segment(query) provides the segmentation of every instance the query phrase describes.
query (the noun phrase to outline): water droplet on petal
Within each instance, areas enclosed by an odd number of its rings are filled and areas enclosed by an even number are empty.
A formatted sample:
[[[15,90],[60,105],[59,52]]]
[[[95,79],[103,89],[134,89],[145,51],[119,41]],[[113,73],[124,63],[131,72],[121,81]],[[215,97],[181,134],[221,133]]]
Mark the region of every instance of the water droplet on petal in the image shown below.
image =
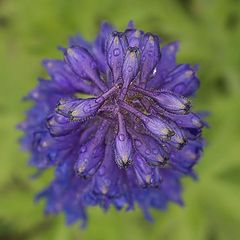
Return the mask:
[[[148,148],[145,152],[145,153],[149,155],[151,152]]]
[[[117,48],[113,50],[113,55],[115,56],[119,56],[120,52],[120,50],[121,49]]]
[[[83,111],[86,113],[88,113],[90,110],[91,106],[90,105],[86,105],[83,107]]]
[[[102,176],[105,172],[105,167],[103,165],[99,170],[99,175]]]
[[[133,67],[132,66],[128,66],[127,68],[128,72],[132,72],[133,71]]]
[[[81,154],[82,153],[86,152],[87,149],[86,146],[82,146],[80,149]]]
[[[180,120],[175,121],[177,122],[177,124],[181,125],[182,123],[182,121]]]
[[[175,86],[173,90],[175,91],[173,92],[180,93],[185,87],[185,85],[181,83],[179,84],[178,84]]]
[[[125,139],[125,135],[123,134],[121,134],[118,136],[120,141],[124,141]]]

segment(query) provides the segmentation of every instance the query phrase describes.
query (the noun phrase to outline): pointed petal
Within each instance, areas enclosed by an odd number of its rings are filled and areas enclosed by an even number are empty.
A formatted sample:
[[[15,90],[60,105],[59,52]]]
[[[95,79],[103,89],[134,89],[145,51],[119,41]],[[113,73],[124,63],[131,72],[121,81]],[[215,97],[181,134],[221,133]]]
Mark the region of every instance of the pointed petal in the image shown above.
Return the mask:
[[[70,109],[69,110],[68,114],[71,119],[74,120],[83,120],[91,116],[95,115],[100,107],[101,107],[102,101],[98,101],[98,98],[90,98],[88,99],[80,100],[78,104]]]
[[[118,132],[115,139],[116,148],[115,153],[115,160],[117,164],[120,168],[125,167],[126,167],[130,164],[131,160],[132,151],[133,151],[132,147],[132,143],[130,138],[126,130],[125,122],[121,113],[118,113]]]
[[[127,83],[126,85],[128,85],[136,76],[138,72],[140,65],[140,52],[138,48],[134,47],[129,47],[126,53],[126,55],[124,61],[122,72],[123,72],[123,81]]]
[[[98,61],[98,63],[102,72],[106,73],[107,65],[105,60],[106,50],[106,45],[108,38],[110,35],[114,30],[113,26],[110,24],[106,22],[101,23],[101,27],[97,37],[96,38],[93,44],[92,50],[94,55]]]
[[[180,65],[172,72],[167,76],[163,83],[162,88],[168,89],[178,94],[180,94],[184,96],[192,96],[196,91],[199,87],[199,80],[196,74],[198,67],[199,66],[192,66],[185,64],[184,65]]]
[[[179,42],[172,42],[172,43],[165,45],[162,49],[162,55],[158,68],[157,72],[158,71],[162,78],[164,78],[166,77],[166,73],[170,72],[176,65],[176,56],[177,52],[179,49]]]
[[[113,82],[117,82],[121,76],[122,72],[122,67],[125,55],[127,44],[124,36],[120,33],[115,31],[109,36],[107,45],[106,50],[106,56],[107,62],[113,76]]]
[[[95,173],[98,169],[103,161],[105,149],[104,140],[106,133],[108,129],[108,123],[104,121],[101,125],[96,133],[95,137],[85,144],[80,147],[80,152],[77,160],[75,166],[76,172],[81,176],[85,178],[88,178],[95,174]]]
[[[119,98],[122,100],[124,99],[127,93],[127,90],[129,85],[134,79],[137,75],[139,70],[140,64],[140,52],[138,48],[134,47],[129,47],[126,53],[126,54],[123,65],[122,70],[123,85],[121,93]]]
[[[174,134],[173,130],[169,127],[169,126],[164,120],[157,117],[151,116],[143,119],[144,124],[149,131],[155,135],[161,140],[169,140]]]
[[[144,125],[150,133],[154,134],[159,140],[164,141],[169,140],[174,134],[173,130],[169,127],[168,123],[163,119],[159,117],[153,116],[154,115],[147,116],[141,112],[137,110],[131,106],[124,102],[120,102],[120,106],[133,114],[141,119]]]
[[[179,48],[179,44],[178,42],[174,42],[164,46],[161,50],[161,57],[160,61],[157,65],[156,70],[156,74],[154,78],[150,80],[147,84],[149,87],[153,87],[156,89],[157,89],[161,88],[165,78],[167,77],[168,73],[172,71],[176,66],[176,55]]]
[[[133,20],[131,20],[128,22],[127,29],[135,29],[135,24]]]
[[[140,86],[144,87],[150,76],[151,75],[152,75],[154,70],[156,66],[160,60],[160,42],[159,38],[155,35],[149,34],[151,33],[146,33],[143,38],[143,40],[141,46],[141,54],[142,52],[141,61],[141,67],[140,82]]]
[[[172,113],[179,114],[185,114],[189,113],[191,106],[191,105],[190,101],[186,98],[182,96],[166,90],[156,91],[155,92],[146,90],[136,86],[135,85],[134,89],[139,92],[144,94],[153,99],[158,103],[161,108]]]
[[[166,116],[167,117],[175,122],[179,127],[188,128],[199,129],[203,127],[204,125],[204,123],[198,115],[194,113],[189,113],[185,115],[182,115],[169,113],[165,112]]]
[[[167,153],[165,152],[163,148],[156,140],[149,136],[145,135],[135,135],[134,138],[134,145],[137,151],[145,158],[147,163],[152,166],[164,166],[166,163],[169,157]]]
[[[155,95],[154,98],[162,108],[170,112],[178,114],[185,114],[189,113],[191,106],[191,104],[189,100],[182,96],[171,93],[173,92],[167,91],[161,91],[160,93]]]
[[[69,117],[70,110],[71,112],[73,108],[80,104],[83,100],[81,99],[82,100],[75,98],[62,98],[62,100],[61,98],[57,104],[55,111],[59,114],[60,114],[66,117]]]
[[[94,179],[94,192],[98,195],[102,196],[103,195],[109,197],[113,199],[117,199],[121,195],[123,190],[121,189],[123,188],[121,182],[122,182],[122,178],[121,171],[116,164],[113,159],[114,159],[114,154],[112,144],[113,146],[113,138],[112,134],[107,135],[105,155],[103,163],[96,174],[96,176]]]
[[[91,48],[91,44],[84,39],[80,34],[79,32],[78,34],[69,38],[68,46],[70,47],[77,46],[84,47],[86,49],[90,50]]]
[[[127,29],[124,33],[127,37],[129,46],[132,47],[136,47],[140,48],[142,41],[144,33],[143,31],[135,29]]]
[[[47,128],[48,128],[51,135],[55,137],[64,136],[69,134],[73,131],[77,129],[78,123],[69,121],[69,118],[65,117],[62,115],[55,113],[54,114],[47,118]]]
[[[184,147],[187,142],[187,137],[184,131],[180,128],[173,122],[170,122],[169,124],[171,128],[174,132],[175,133],[171,138],[170,142],[168,143],[174,146],[179,150],[180,150]]]
[[[97,65],[97,63],[94,59],[92,55],[85,48],[79,47],[71,47],[70,49],[69,47],[65,53],[65,60],[76,74],[83,79],[91,80],[92,81],[103,91],[107,90],[107,88],[105,84],[100,77],[99,72]]]
[[[189,141],[187,145],[180,151],[176,151],[171,153],[171,157],[170,160],[171,164],[179,170],[186,174],[188,174],[194,177],[196,177],[195,176],[192,170],[193,167],[197,162],[201,156],[203,147],[203,140],[201,139],[199,139],[195,141]]]

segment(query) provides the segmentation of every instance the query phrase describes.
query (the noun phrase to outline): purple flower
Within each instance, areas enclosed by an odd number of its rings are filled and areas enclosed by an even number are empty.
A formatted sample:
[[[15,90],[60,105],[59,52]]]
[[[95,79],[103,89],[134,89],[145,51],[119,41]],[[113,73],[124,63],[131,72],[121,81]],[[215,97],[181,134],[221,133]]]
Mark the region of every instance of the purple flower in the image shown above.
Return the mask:
[[[199,85],[199,81],[196,75],[197,67],[186,64],[176,64],[176,53],[178,49],[178,43],[173,43],[166,45],[160,49],[160,40],[158,36],[135,29],[131,21],[124,32],[117,32],[111,25],[104,23],[95,41],[88,43],[79,36],[70,39],[68,48],[64,50],[64,60],[44,60],[43,64],[50,76],[49,80],[40,79],[38,85],[26,98],[34,102],[34,106],[28,111],[26,120],[20,124],[20,128],[26,133],[21,142],[24,149],[31,152],[30,164],[41,170],[51,167],[55,167],[55,175],[53,180],[47,188],[38,194],[37,198],[46,198],[46,213],[58,213],[63,211],[66,215],[67,224],[70,224],[80,219],[85,223],[87,218],[86,211],[88,206],[100,205],[105,211],[112,205],[119,209],[125,208],[132,209],[136,203],[143,211],[146,217],[150,219],[149,208],[155,208],[164,210],[170,200],[183,205],[181,197],[182,188],[180,180],[183,176],[188,175],[194,177],[193,167],[200,157],[203,147],[203,141],[201,137],[201,129],[205,124],[198,114],[192,112],[192,108],[189,98],[194,95]]]

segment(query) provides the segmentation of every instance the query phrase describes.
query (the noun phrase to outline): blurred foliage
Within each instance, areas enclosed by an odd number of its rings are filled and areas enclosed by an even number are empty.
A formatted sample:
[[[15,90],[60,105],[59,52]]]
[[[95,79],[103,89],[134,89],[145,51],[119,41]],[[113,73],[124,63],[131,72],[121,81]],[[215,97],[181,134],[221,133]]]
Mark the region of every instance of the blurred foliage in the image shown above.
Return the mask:
[[[94,1],[64,0],[0,0],[0,156],[0,239],[6,240],[69,239],[97,239],[132,240],[136,239],[195,240],[235,240],[240,239],[240,123],[240,0],[169,0],[157,1],[123,0],[119,1],[109,0]],[[24,118],[24,111],[29,107],[20,100],[35,85],[37,77],[45,74],[40,64],[40,59],[61,56],[54,46],[66,45],[67,37],[79,32],[89,40],[93,39],[102,20],[109,21],[122,30],[130,19],[134,20],[139,28],[157,33],[167,42],[177,40],[181,40],[181,50],[178,58],[179,62],[200,63],[200,76],[202,84],[195,103],[196,109],[206,109],[212,113],[208,118],[211,128],[205,131],[207,145],[202,159],[196,169],[200,180],[194,183],[191,179],[184,179],[184,197],[186,206],[182,208],[170,204],[168,212],[154,212],[155,224],[146,222],[139,210],[132,212],[117,212],[113,209],[105,215],[98,207],[89,210],[89,227],[85,230],[81,230],[78,225],[65,228],[63,216],[43,216],[43,202],[36,205],[33,201],[34,195],[51,180],[51,170],[40,178],[33,181],[30,177],[35,171],[26,165],[27,154],[20,151],[17,140],[22,134],[15,129],[16,124]]]

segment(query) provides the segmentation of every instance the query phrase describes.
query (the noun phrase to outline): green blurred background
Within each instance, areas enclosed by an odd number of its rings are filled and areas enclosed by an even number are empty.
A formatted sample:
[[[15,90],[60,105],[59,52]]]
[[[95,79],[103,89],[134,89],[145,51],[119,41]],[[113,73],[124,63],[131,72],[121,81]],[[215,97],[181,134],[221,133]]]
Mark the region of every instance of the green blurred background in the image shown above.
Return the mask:
[[[125,1],[106,0],[96,1],[62,0],[0,0],[0,190],[0,239],[7,240],[49,239],[54,240],[76,239],[91,240],[143,240],[147,239],[182,240],[197,240],[240,239],[240,49],[240,0],[201,0]],[[36,205],[33,201],[34,194],[49,182],[53,172],[49,171],[42,178],[32,181],[29,176],[35,171],[27,166],[27,154],[20,151],[17,140],[22,134],[15,129],[15,125],[24,118],[24,111],[31,105],[21,102],[21,97],[36,85],[36,77],[46,75],[40,64],[41,59],[53,57],[62,58],[61,54],[56,49],[56,45],[66,45],[68,36],[79,32],[89,40],[93,39],[102,20],[110,21],[122,31],[130,19],[134,20],[139,28],[157,33],[164,38],[164,42],[181,40],[181,48],[178,58],[178,62],[200,63],[201,88],[195,101],[196,110],[205,109],[212,113],[208,118],[211,128],[204,133],[208,142],[202,159],[196,168],[199,178],[199,182],[194,182],[190,179],[184,179],[184,195],[185,205],[184,209],[170,203],[168,211],[164,212],[152,211],[156,220],[154,225],[145,221],[139,210],[127,213],[123,212],[117,213],[113,208],[106,214],[96,207],[88,211],[90,218],[88,228],[82,231],[77,224],[68,228],[64,226],[64,219],[63,215],[44,217],[43,212],[43,202]]]

